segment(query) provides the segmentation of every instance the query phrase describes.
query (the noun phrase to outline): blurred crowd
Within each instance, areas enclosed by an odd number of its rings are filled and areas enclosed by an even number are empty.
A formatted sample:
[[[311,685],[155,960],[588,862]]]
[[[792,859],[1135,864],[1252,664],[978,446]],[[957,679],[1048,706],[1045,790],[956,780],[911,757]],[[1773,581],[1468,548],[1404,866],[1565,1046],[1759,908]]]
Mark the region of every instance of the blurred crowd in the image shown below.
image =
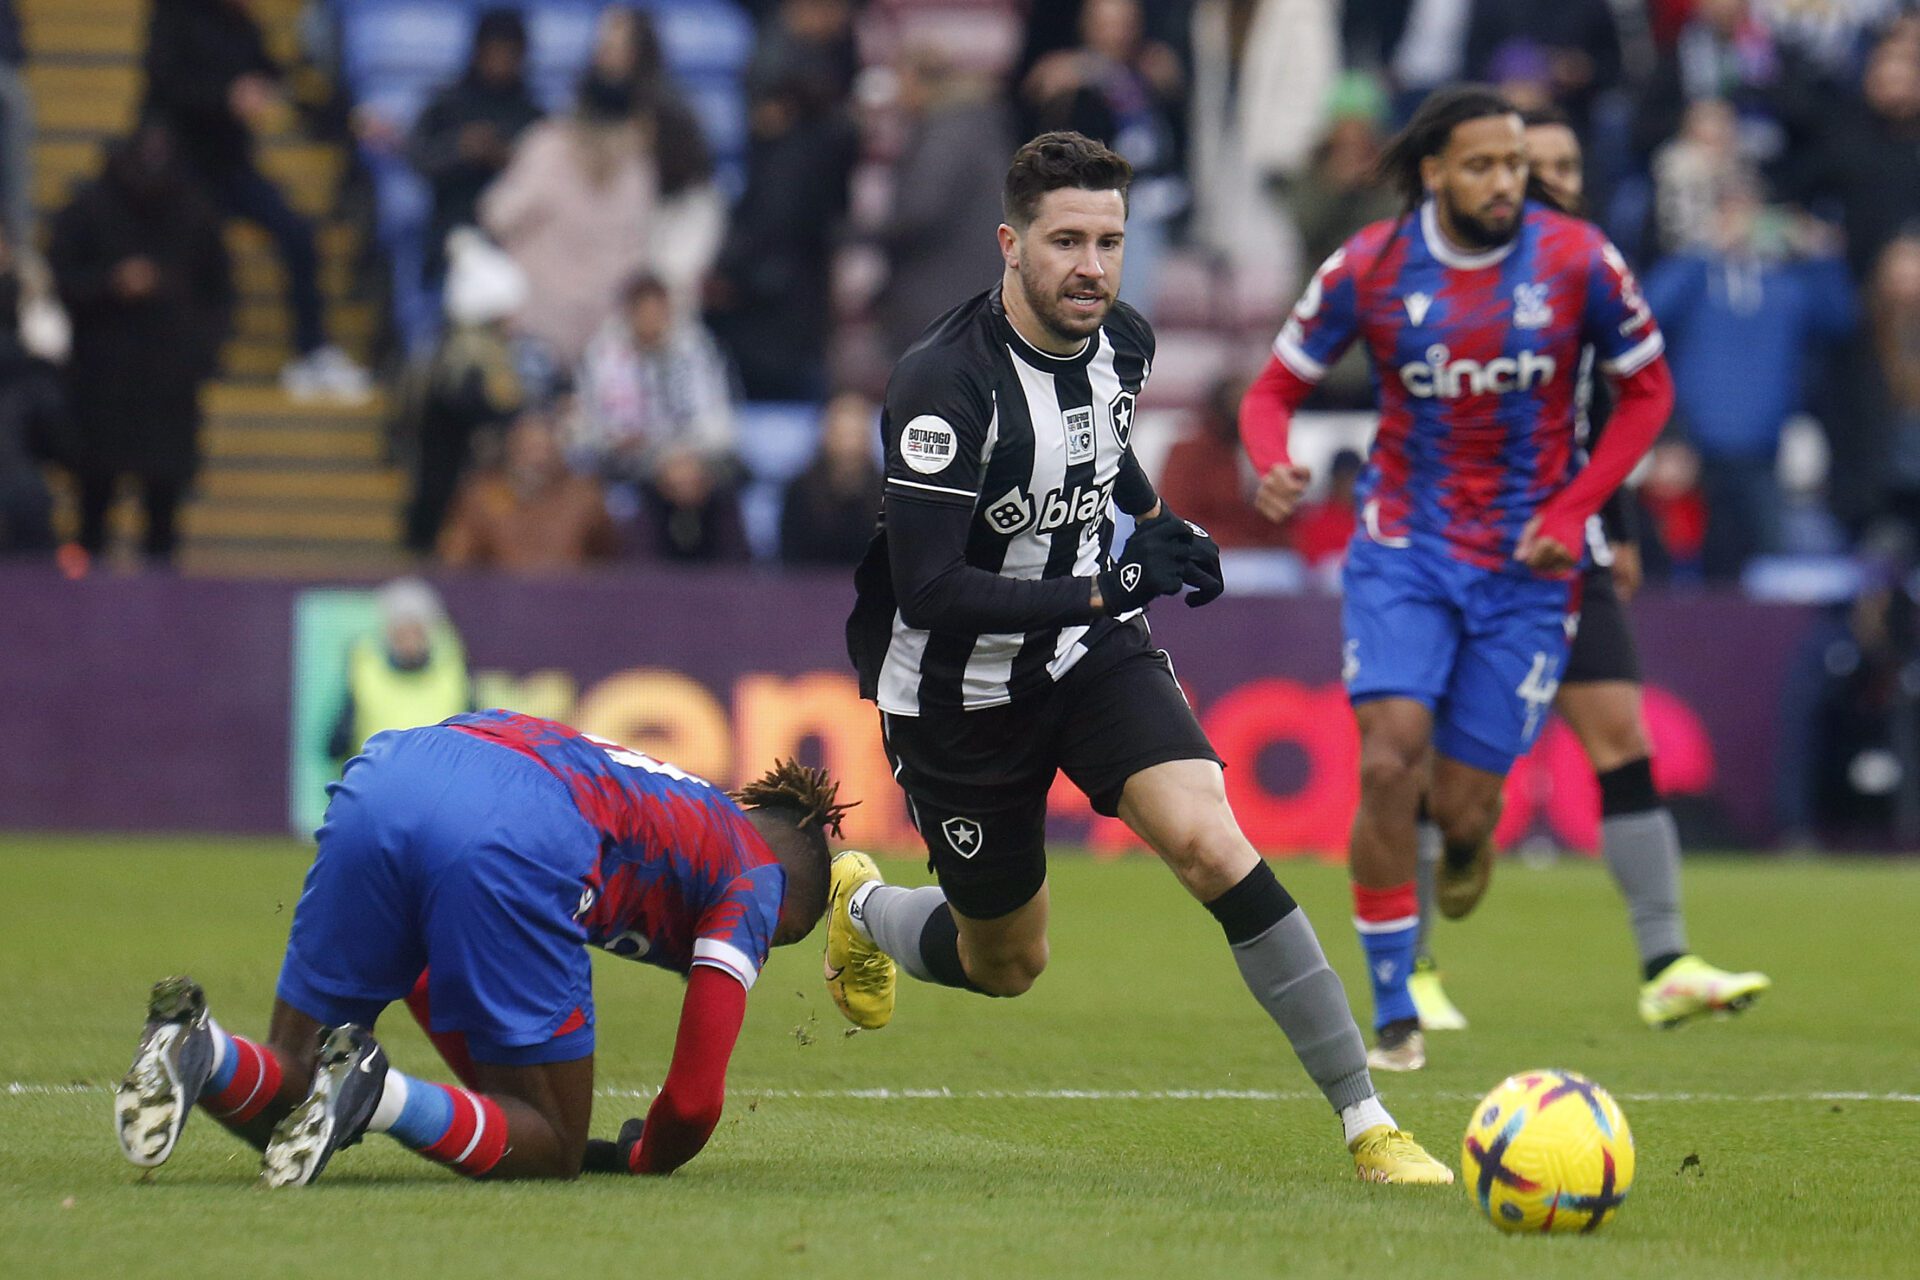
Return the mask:
[[[1465,77],[1497,83],[1519,107],[1560,106],[1584,140],[1589,212],[1633,261],[1667,336],[1679,394],[1675,420],[1636,480],[1652,578],[1765,585],[1779,565],[1851,558],[1862,544],[1912,546],[1920,526],[1920,14],[1909,0],[657,0],[646,2],[309,0],[301,57],[333,86],[334,101],[294,123],[351,151],[388,322],[365,368],[325,332],[314,229],[256,163],[257,134],[284,117],[289,68],[273,58],[250,0],[154,0],[139,125],[44,227],[29,217],[31,115],[12,0],[0,0],[0,232],[5,238],[0,340],[0,536],[15,549],[52,542],[40,460],[56,457],[73,476],[81,548],[98,551],[115,486],[134,476],[146,501],[146,551],[165,559],[197,465],[198,389],[215,374],[235,295],[218,231],[235,218],[265,230],[285,273],[292,355],[280,382],[296,398],[361,400],[376,382],[390,393],[392,454],[411,474],[404,540],[422,558],[532,570],[616,558],[845,564],[857,555],[878,488],[873,417],[889,366],[933,317],[997,279],[998,183],[1014,143],[1041,129],[1075,128],[1110,141],[1135,164],[1124,292],[1162,331],[1163,363],[1143,413],[1167,489],[1230,544],[1325,565],[1341,555],[1357,459],[1341,455],[1310,518],[1276,530],[1245,511],[1246,470],[1230,433],[1237,389],[1313,265],[1366,221],[1400,212],[1371,176],[1382,143],[1430,88]],[[1364,413],[1371,397],[1363,361],[1338,365],[1315,408]],[[564,19],[580,23],[575,60],[556,54]],[[789,425],[769,452],[758,405]]]

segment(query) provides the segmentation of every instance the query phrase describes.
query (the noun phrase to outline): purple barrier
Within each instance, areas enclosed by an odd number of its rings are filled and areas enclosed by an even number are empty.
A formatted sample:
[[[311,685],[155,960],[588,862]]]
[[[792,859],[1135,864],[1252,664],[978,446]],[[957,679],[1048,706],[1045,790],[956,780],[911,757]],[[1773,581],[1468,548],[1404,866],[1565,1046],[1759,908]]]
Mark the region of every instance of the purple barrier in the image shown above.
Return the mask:
[[[320,594],[289,583],[111,576],[72,583],[37,568],[0,568],[0,711],[10,745],[0,763],[0,828],[270,832],[311,821],[318,787],[290,788],[290,752],[318,750],[312,727],[338,698],[339,657],[307,652],[295,676],[297,620]],[[825,759],[865,801],[848,835],[858,843],[905,848],[913,837],[881,752],[872,709],[857,700],[840,633],[851,592],[848,577],[638,571],[550,581],[451,576],[438,583],[466,644],[483,700],[562,717],[729,783],[787,751]],[[1203,611],[1157,608],[1155,630],[1224,758],[1236,813],[1263,848],[1328,852],[1342,846],[1354,799],[1355,743],[1340,686],[1337,602],[1321,598],[1228,598]],[[1769,839],[1780,686],[1811,616],[1807,611],[1716,598],[1648,599],[1633,606],[1645,656],[1662,785],[1720,814],[1732,838],[1759,843]],[[1504,837],[1542,829],[1577,847],[1590,844],[1596,808],[1592,783],[1569,733],[1557,724],[1514,774]],[[1061,836],[1117,849],[1129,840],[1063,785],[1056,793]]]

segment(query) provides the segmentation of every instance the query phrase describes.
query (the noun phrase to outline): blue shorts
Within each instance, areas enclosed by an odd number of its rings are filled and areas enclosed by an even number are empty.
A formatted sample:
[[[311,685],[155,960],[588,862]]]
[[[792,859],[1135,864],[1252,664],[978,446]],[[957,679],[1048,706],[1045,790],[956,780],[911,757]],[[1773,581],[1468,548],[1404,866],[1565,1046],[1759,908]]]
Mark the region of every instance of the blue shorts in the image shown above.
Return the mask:
[[[376,734],[333,785],[313,864],[296,910],[277,993],[284,1001],[328,1026],[350,1021],[370,1026],[389,1003],[404,998],[427,968],[432,1030],[464,1032],[475,1062],[522,1065],[575,1060],[592,1054],[594,1041],[591,975],[584,926],[574,918],[596,858],[598,840],[560,782],[535,762],[454,730],[437,727]]]
[[[1388,697],[1410,698],[1425,704],[1435,716],[1434,746],[1442,755],[1487,772],[1503,774],[1532,744],[1546,722],[1566,659],[1577,614],[1576,580],[1493,572],[1418,546],[1390,547],[1373,542],[1362,530],[1353,540],[1343,572],[1343,676],[1352,704]]]

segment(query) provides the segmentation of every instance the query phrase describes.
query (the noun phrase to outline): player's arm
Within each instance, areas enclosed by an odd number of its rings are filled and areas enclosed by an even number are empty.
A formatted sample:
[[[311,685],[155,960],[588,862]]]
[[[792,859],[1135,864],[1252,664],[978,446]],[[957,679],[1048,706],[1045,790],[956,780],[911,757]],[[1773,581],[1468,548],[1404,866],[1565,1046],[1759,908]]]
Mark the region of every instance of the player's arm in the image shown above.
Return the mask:
[[[1674,391],[1662,335],[1623,258],[1613,246],[1602,241],[1589,277],[1586,325],[1589,338],[1594,342],[1614,400],[1614,409],[1586,467],[1565,488],[1548,500],[1523,531],[1514,557],[1543,572],[1564,572],[1578,564],[1584,528],[1645,454],[1671,416]]]
[[[1631,489],[1623,484],[1604,503],[1599,513],[1601,534],[1611,551],[1612,562],[1609,567],[1615,589],[1622,600],[1631,599],[1642,585],[1644,574],[1639,547],[1639,520],[1636,502]],[[1593,397],[1588,453],[1599,446],[1612,407],[1610,397],[1602,390]]]
[[[1311,394],[1315,385],[1295,372],[1276,354],[1250,385],[1241,403],[1239,423],[1242,442],[1259,478],[1254,497],[1255,510],[1276,524],[1289,518],[1311,482],[1311,469],[1292,463],[1287,449],[1292,416]]]
[[[1347,260],[1351,244],[1334,253],[1316,272],[1273,344],[1273,354],[1242,400],[1239,422],[1241,438],[1258,478],[1254,507],[1270,521],[1283,521],[1293,512],[1311,480],[1311,469],[1293,464],[1287,447],[1292,418],[1357,334],[1357,286]]]
[[[976,633],[1029,631],[1088,622],[1096,615],[1091,578],[1012,579],[965,563],[966,545],[974,515],[972,504],[958,506],[889,494],[884,499],[888,549],[896,598],[904,621],[914,629]]]
[[[901,363],[888,390],[885,420],[886,472],[883,507],[893,586],[903,620],[914,629],[977,633],[1030,631],[1087,622],[1096,616],[1092,578],[1013,579],[967,564],[965,555],[985,470],[988,438],[994,410],[990,394],[964,371],[953,368],[943,353],[924,352]]]
[[[1671,375],[1664,357],[1656,354],[1647,364],[1628,374],[1611,378],[1616,404],[1608,429],[1586,466],[1573,481],[1546,503],[1525,528],[1514,557],[1543,572],[1564,572],[1578,564],[1585,525],[1621,484],[1650,447],[1671,416],[1674,394]]]
[[[703,1149],[723,1111],[726,1070],[744,1019],[748,987],[724,969],[695,964],[689,976],[673,1057],[665,1083],[644,1119],[630,1119],[620,1128],[618,1140],[588,1140],[581,1172],[666,1175],[689,1161]]]
[[[724,1103],[726,1070],[744,1020],[748,987],[735,976],[719,967],[696,963],[689,976],[672,1060],[662,1089],[650,1107],[638,1142],[627,1151],[627,1169],[638,1174],[666,1174],[686,1163],[703,1148],[720,1119]]]
[[[747,995],[767,958],[785,892],[785,873],[771,862],[746,872],[725,885],[703,909],[695,925],[691,964],[673,1056],[665,1082],[643,1122],[628,1121],[617,1144],[596,1143],[588,1153],[584,1171],[604,1171],[616,1156],[618,1165],[633,1173],[667,1174],[694,1157],[705,1145],[722,1115],[727,1068],[744,1020]]]

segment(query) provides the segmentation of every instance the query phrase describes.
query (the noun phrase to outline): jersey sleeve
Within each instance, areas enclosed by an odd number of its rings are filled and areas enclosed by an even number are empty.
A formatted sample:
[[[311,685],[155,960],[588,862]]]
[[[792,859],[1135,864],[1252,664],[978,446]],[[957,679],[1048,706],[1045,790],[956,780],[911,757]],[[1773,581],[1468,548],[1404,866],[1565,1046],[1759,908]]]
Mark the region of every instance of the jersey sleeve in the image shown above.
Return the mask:
[[[1594,347],[1599,368],[1612,377],[1628,377],[1644,368],[1663,353],[1665,340],[1632,272],[1621,252],[1605,237],[1598,237],[1589,263],[1583,335]]]
[[[750,990],[768,956],[785,891],[785,873],[776,863],[753,867],[724,886],[697,921],[691,966],[711,966],[729,974]]]
[[[1138,516],[1151,509],[1160,499],[1137,454],[1130,428],[1126,438],[1126,452],[1115,483],[1114,498],[1119,509],[1130,515]],[[1109,326],[1132,350],[1125,353],[1141,360],[1141,391],[1151,376],[1156,349],[1156,339],[1150,324],[1135,308],[1123,301],[1116,303],[1108,321]]]
[[[1358,330],[1357,278],[1350,261],[1353,245],[1351,241],[1332,254],[1314,274],[1273,344],[1273,354],[1304,382],[1318,383],[1356,337]]]
[[[990,393],[944,348],[929,348],[903,359],[888,387],[883,416],[885,452],[885,488],[886,496],[971,507],[978,498],[994,411]]]

